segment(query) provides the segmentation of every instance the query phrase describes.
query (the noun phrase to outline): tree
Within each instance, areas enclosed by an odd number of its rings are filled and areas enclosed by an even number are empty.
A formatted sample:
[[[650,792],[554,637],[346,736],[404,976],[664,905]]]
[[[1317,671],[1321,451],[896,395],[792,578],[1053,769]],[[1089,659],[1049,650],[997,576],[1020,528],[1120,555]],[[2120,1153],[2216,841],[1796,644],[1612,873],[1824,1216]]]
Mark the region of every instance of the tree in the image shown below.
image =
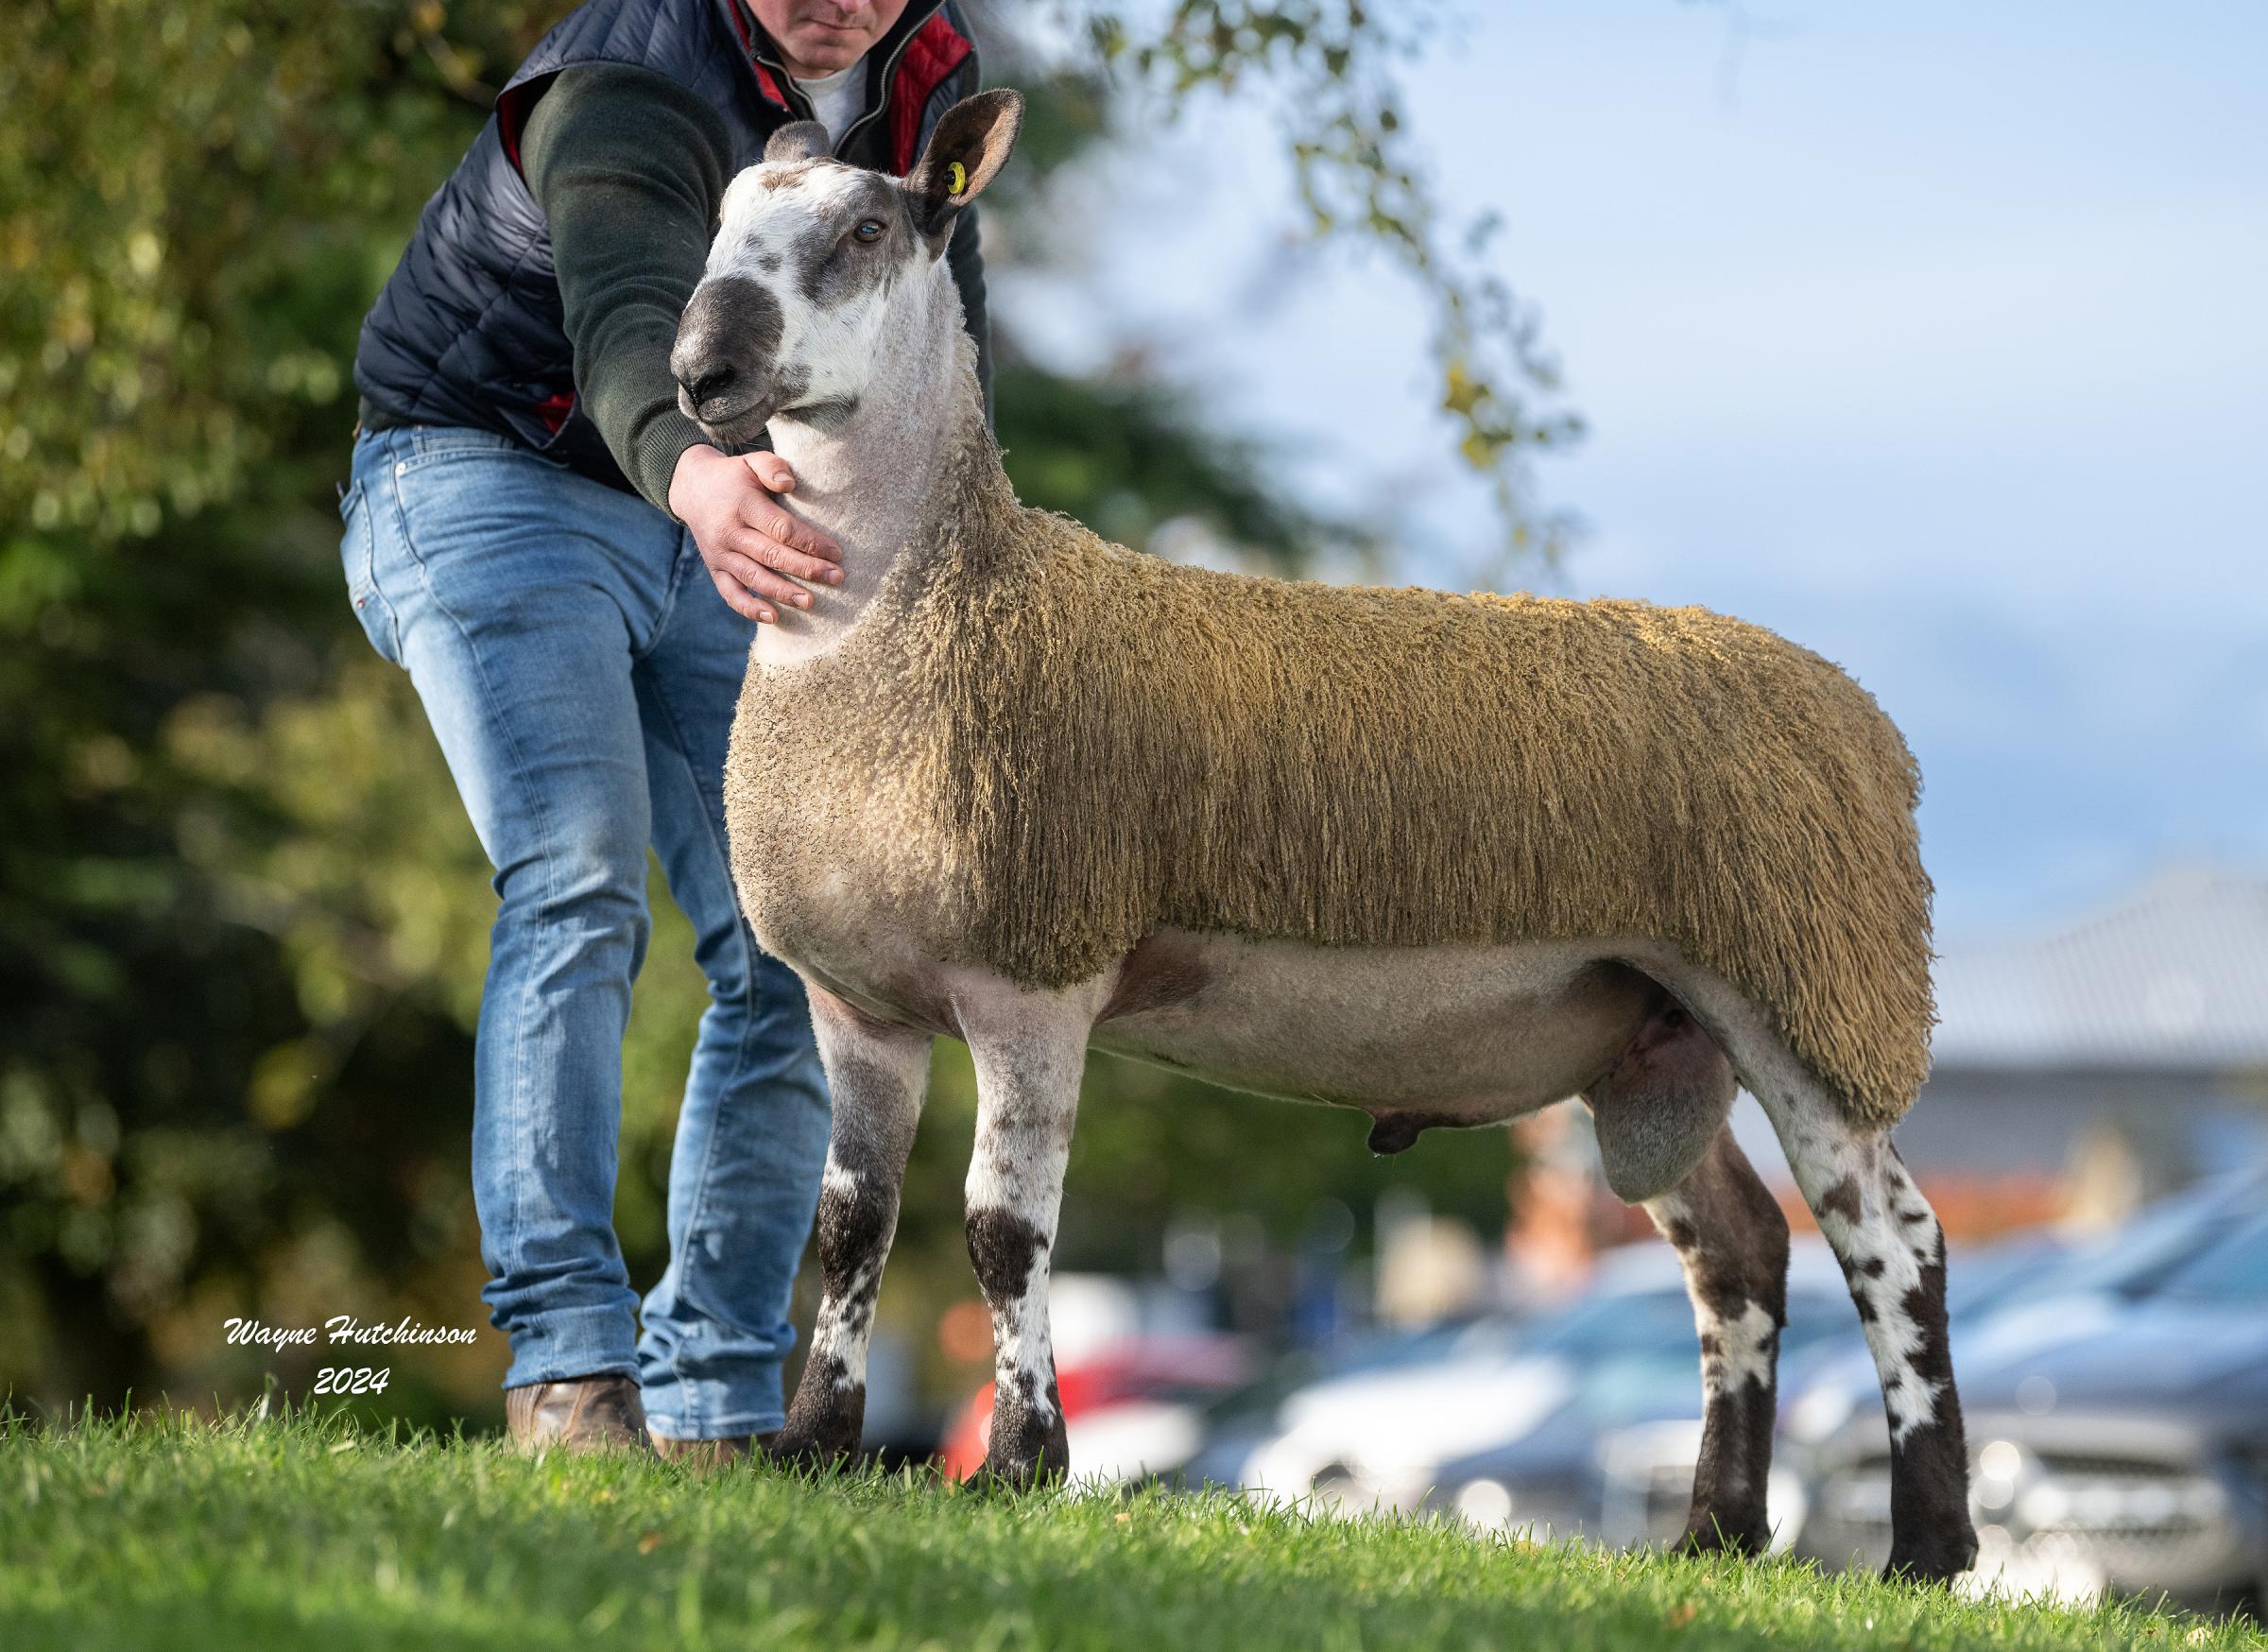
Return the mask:
[[[404,677],[371,655],[342,599],[334,487],[345,471],[355,330],[422,203],[485,119],[491,87],[566,6],[522,0],[336,0],[317,17],[278,0],[28,0],[0,68],[0,1292],[16,1332],[0,1342],[0,1386],[45,1401],[249,1389],[266,1361],[220,1344],[227,1314],[299,1323],[340,1311],[469,1324],[479,1278],[466,1168],[472,1026],[486,955],[486,868]],[[1261,467],[1130,363],[1097,380],[1066,379],[1018,352],[1005,336],[999,421],[1020,488],[1137,544],[1188,519],[1283,568],[1348,527],[1316,520],[1270,490]],[[1377,1180],[1348,1121],[1339,1135],[1126,1068],[1098,1073],[1074,1178],[1073,1236],[1098,1260],[1141,1260],[1174,1203],[1263,1196],[1279,1222],[1295,1222],[1311,1184],[1359,1196]],[[669,1136],[703,989],[686,930],[655,880],[656,934],[627,1046],[620,1227],[636,1278],[658,1272]],[[1105,132],[1112,85],[1100,59],[1031,74],[1024,176],[997,201],[998,218]],[[1247,13],[1211,60],[1101,33],[1109,58],[1225,87],[1340,43],[1368,63],[1371,24],[1349,8],[1341,38],[1315,23],[1297,41]],[[955,1130],[970,1114],[966,1073],[946,1057],[906,1228],[910,1275],[959,1267]],[[403,1362],[390,1407],[433,1417],[493,1400],[494,1352]],[[1528,439],[1495,389],[1457,415],[1509,433],[1492,455]],[[1333,140],[1361,167],[1377,120]],[[1494,1182],[1465,1159],[1457,1188],[1475,1204]],[[1350,175],[1329,147],[1307,165],[1319,180]]]
[[[1361,0],[1296,0],[1288,5],[1253,0],[1175,0],[1146,32],[1106,3],[1085,9],[1087,34],[1105,64],[1125,65],[1176,114],[1199,100],[1258,88],[1280,124],[1308,234],[1315,241],[1357,241],[1383,248],[1400,265],[1433,318],[1431,348],[1440,385],[1439,408],[1466,462],[1488,480],[1503,535],[1495,574],[1562,554],[1574,531],[1573,518],[1538,505],[1531,459],[1581,439],[1582,421],[1563,406],[1557,363],[1540,347],[1538,318],[1515,294],[1486,255],[1501,225],[1487,215],[1461,223],[1435,199],[1409,133],[1394,64],[1417,54],[1442,17],[1437,0],[1366,5]]]

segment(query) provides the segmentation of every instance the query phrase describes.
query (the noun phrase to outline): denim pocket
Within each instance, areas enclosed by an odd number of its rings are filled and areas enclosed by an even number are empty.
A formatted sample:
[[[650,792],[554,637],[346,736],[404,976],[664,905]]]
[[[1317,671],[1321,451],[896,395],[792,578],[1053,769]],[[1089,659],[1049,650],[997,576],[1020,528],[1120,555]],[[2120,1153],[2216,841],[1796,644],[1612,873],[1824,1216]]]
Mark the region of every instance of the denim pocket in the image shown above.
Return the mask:
[[[399,623],[393,610],[377,587],[375,565],[375,538],[364,485],[358,476],[346,490],[339,503],[343,527],[341,553],[348,589],[362,628],[374,649],[390,663],[400,664]]]
[[[510,435],[469,426],[420,426],[407,427],[406,454],[396,463],[397,475],[419,469],[429,463],[463,456],[493,456],[499,454],[516,454],[538,458],[536,452]]]

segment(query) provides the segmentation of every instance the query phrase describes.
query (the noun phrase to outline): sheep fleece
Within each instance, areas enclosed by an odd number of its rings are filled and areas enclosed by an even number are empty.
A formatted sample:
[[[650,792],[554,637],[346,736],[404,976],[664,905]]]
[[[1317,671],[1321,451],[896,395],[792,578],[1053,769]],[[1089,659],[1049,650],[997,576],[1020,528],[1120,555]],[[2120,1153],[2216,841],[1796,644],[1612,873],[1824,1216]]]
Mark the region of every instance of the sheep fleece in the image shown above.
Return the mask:
[[[1832,664],[1762,628],[1696,608],[1316,585],[1183,567],[1108,544],[1072,520],[1018,505],[989,439],[976,438],[940,478],[928,524],[837,648],[800,664],[751,668],[737,713],[726,784],[735,876],[759,938],[794,959],[826,925],[901,925],[930,954],[1048,988],[1093,977],[1151,932],[1177,927],[1327,945],[1417,946],[1584,938],[1664,939],[1748,995],[1858,1125],[1885,1127],[1904,1113],[1928,1073],[1930,890],[1913,823],[1919,776],[1900,735],[1868,695]]]

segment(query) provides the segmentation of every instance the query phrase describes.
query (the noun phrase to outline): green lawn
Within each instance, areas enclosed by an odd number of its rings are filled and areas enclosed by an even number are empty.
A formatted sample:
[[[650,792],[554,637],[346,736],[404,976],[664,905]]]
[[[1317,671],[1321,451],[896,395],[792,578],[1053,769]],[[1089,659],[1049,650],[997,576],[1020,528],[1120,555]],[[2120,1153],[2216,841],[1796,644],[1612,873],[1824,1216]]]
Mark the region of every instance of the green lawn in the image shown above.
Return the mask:
[[[2094,1611],[1962,1603],[1941,1593],[1817,1574],[1789,1563],[1695,1562],[1482,1541],[1433,1524],[1314,1521],[1218,1499],[1071,1495],[990,1499],[905,1474],[815,1483],[756,1471],[712,1478],[652,1462],[512,1458],[490,1442],[389,1440],[326,1423],[144,1422],[55,1431],[0,1426],[0,1647],[264,1652],[270,1648],[610,1646],[666,1648],[1342,1648],[1931,1647],[2260,1646],[2251,1628],[2117,1607]]]

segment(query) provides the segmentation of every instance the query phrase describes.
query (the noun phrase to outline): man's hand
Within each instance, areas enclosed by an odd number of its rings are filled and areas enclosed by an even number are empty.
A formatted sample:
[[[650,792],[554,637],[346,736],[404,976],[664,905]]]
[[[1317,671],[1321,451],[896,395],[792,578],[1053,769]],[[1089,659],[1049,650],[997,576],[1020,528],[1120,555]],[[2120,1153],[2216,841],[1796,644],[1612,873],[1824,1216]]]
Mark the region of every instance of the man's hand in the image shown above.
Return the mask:
[[[841,583],[840,548],[832,540],[782,508],[777,496],[791,493],[797,482],[790,465],[770,451],[730,456],[704,443],[685,449],[674,471],[668,496],[669,509],[689,527],[718,593],[734,611],[758,623],[776,623],[780,607],[809,609],[814,598],[804,583],[832,586]]]

